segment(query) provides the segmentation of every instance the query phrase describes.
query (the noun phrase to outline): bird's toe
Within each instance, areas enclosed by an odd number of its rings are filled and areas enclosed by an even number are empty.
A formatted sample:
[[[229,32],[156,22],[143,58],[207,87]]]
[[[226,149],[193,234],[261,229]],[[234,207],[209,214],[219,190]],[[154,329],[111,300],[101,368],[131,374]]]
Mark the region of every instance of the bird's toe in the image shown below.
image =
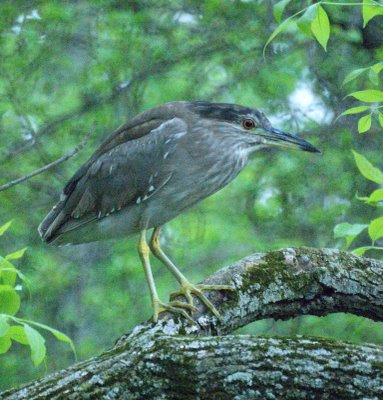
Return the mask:
[[[179,314],[190,322],[194,324],[195,323],[194,319],[184,310],[186,309],[189,311],[195,311],[197,308],[192,305],[178,301],[173,301],[169,303],[165,303],[158,301],[153,303],[153,309],[154,311],[153,316],[153,320],[155,323],[158,322],[159,314],[163,312],[169,312],[176,315]]]

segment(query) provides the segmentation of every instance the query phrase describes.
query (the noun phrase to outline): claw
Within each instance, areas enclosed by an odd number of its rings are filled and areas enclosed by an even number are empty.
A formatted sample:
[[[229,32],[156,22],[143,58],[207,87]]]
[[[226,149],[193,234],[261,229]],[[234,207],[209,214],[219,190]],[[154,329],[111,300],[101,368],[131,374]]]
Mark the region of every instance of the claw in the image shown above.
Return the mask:
[[[174,307],[184,308],[188,310],[193,312],[197,311],[197,306],[196,308],[193,304],[181,302],[182,301],[172,301],[167,304]]]
[[[218,311],[215,307],[206,297],[202,292],[204,290],[228,290],[232,291],[236,289],[232,286],[226,285],[194,285],[187,281],[181,284],[180,290],[171,294],[170,297],[171,300],[181,295],[185,296],[190,306],[191,304],[194,308],[194,305],[192,293],[193,294],[198,297],[213,314],[220,320],[222,319]]]
[[[193,319],[184,309],[191,311],[196,311],[196,307],[194,305],[177,301],[172,301],[169,303],[164,303],[160,301],[155,301],[153,304],[154,313],[153,314],[153,321],[157,324],[159,315],[162,312],[170,312],[174,314],[179,314],[192,323],[195,324],[195,322]]]

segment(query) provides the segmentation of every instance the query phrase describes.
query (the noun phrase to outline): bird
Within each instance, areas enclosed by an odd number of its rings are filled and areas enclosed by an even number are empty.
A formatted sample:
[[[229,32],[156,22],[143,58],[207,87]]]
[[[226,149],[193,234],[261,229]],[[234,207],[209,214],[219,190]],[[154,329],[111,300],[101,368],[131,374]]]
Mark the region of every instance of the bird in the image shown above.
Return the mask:
[[[157,106],[132,118],[108,136],[66,184],[58,201],[37,228],[43,241],[55,245],[76,244],[138,235],[138,253],[141,260],[149,288],[153,310],[153,320],[157,323],[160,313],[169,312],[193,321],[192,315],[196,308],[194,304],[195,295],[217,319],[221,318],[220,314],[203,292],[211,290],[234,290],[231,285],[204,285],[191,283],[161,248],[160,237],[162,226],[183,212],[224,187],[238,175],[257,151],[264,148],[275,147],[295,149],[313,153],[321,153],[316,147],[299,137],[273,127],[264,113],[256,109],[235,104],[200,101],[174,101]],[[162,262],[179,283],[180,289],[171,295],[168,303],[160,301],[151,269],[150,253]],[[153,230],[149,242],[147,236],[148,230]],[[182,296],[186,301],[177,300]]]

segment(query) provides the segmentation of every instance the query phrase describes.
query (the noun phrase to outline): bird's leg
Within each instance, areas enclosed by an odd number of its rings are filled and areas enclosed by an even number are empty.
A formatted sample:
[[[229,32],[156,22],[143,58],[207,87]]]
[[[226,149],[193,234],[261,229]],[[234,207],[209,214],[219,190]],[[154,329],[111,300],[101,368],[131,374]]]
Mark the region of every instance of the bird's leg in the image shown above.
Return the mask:
[[[204,290],[234,290],[233,286],[225,285],[203,285],[199,284],[195,285],[188,281],[188,280],[178,269],[174,264],[161,249],[159,240],[161,227],[156,227],[153,232],[150,242],[150,248],[154,256],[158,258],[168,269],[175,277],[181,286],[180,290],[171,294],[169,298],[173,299],[181,295],[185,296],[189,304],[194,306],[192,294],[198,297],[213,314],[219,319],[222,319],[218,311],[215,307],[206,297],[202,292]]]
[[[138,245],[138,252],[142,262],[145,272],[146,277],[149,287],[153,309],[153,318],[154,322],[157,322],[159,313],[167,311],[169,312],[181,314],[184,317],[194,323],[194,321],[187,313],[184,309],[191,311],[195,311],[195,307],[192,305],[177,301],[173,301],[167,304],[162,302],[159,298],[155,284],[153,275],[151,269],[149,255],[149,249],[148,245],[146,241],[146,231],[144,230],[140,232],[140,237]]]

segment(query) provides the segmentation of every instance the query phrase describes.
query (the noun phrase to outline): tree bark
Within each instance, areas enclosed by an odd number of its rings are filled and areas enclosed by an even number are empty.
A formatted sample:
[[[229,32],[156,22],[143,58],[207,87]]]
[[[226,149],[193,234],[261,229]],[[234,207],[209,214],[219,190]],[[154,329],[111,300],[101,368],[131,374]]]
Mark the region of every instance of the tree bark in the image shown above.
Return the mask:
[[[130,333],[120,338],[113,348],[99,356],[75,365],[17,389],[4,392],[0,397],[5,400],[36,399],[287,399],[383,399],[383,348],[375,345],[359,345],[322,339],[297,337],[281,338],[256,337],[247,335],[229,335],[234,330],[251,322],[265,318],[286,319],[305,314],[324,315],[335,312],[348,312],[379,321],[383,321],[383,262],[329,249],[291,248],[263,254],[255,254],[217,272],[202,283],[209,284],[232,284],[236,290],[232,292],[208,292],[209,297],[222,315],[221,322],[209,314],[201,303],[196,299],[198,311],[193,315],[197,323],[193,325],[170,314],[163,314],[158,324],[148,322],[138,326]]]

